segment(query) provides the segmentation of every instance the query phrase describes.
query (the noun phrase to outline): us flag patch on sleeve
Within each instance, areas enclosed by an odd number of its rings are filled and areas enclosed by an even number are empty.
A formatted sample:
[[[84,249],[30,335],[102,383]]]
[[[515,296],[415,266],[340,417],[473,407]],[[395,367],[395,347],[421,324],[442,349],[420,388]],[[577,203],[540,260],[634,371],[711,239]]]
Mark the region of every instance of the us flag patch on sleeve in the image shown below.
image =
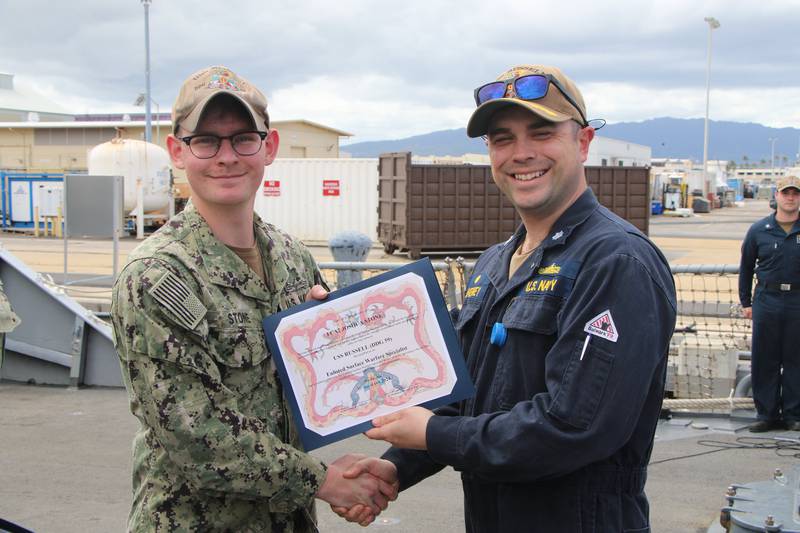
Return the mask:
[[[189,329],[195,329],[207,312],[206,308],[183,281],[172,273],[168,272],[147,291],[158,303],[172,314],[180,324]]]
[[[618,333],[609,309],[596,316],[585,324],[584,331],[592,335],[594,335],[616,343],[618,339]]]

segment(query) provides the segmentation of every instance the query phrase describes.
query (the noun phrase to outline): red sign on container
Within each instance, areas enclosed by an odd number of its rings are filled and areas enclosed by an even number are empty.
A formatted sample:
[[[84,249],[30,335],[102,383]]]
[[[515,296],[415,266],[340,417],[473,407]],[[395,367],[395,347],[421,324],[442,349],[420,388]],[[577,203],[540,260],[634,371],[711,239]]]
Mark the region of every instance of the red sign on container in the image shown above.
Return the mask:
[[[276,180],[265,180],[263,186],[263,195],[267,197],[280,197],[280,181]]]
[[[340,196],[340,180],[323,180],[323,196]]]

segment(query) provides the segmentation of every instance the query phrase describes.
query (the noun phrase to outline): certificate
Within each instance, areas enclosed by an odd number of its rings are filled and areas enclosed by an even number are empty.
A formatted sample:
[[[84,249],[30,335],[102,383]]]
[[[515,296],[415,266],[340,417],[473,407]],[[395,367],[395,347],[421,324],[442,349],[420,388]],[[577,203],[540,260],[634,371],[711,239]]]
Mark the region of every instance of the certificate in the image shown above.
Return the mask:
[[[274,359],[297,423],[301,439],[307,451],[370,429],[373,418],[416,405],[432,408],[461,400],[474,394],[452,323],[430,261],[423,259],[331,293],[326,300],[308,302],[265,318],[263,323],[267,344]]]

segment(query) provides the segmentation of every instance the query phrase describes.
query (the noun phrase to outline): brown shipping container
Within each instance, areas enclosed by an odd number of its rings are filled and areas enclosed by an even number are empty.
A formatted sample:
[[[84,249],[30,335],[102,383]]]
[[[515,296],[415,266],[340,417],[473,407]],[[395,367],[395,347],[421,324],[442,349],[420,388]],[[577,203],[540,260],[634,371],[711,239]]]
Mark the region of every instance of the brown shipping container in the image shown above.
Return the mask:
[[[513,206],[494,184],[489,165],[443,165],[411,164],[411,152],[383,153],[379,159],[378,237],[388,254],[398,250],[408,251],[412,258],[419,258],[423,252],[473,251],[480,250],[507,239],[521,222]],[[587,180],[601,204],[629,221],[647,235],[649,228],[650,205],[649,198],[649,167],[586,167]]]

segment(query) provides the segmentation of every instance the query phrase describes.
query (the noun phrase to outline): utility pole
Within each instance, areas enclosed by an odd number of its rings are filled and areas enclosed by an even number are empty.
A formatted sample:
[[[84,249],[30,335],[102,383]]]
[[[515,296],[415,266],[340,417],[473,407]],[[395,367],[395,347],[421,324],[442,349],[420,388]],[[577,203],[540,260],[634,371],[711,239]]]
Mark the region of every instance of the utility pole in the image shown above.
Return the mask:
[[[150,55],[149,32],[149,7],[152,0],[141,0],[144,10],[145,45],[145,123],[145,141],[150,143],[152,138],[151,129],[151,95],[150,72]]]
[[[702,175],[703,185],[707,194],[712,191],[708,179],[707,171],[708,151],[709,123],[710,80],[712,41],[712,31],[720,27],[719,21],[713,17],[705,17],[704,20],[708,25],[707,64],[706,75],[706,104],[705,111],[704,134],[703,160]]]
[[[771,158],[770,165],[771,173],[771,177],[774,181],[775,178],[774,161],[775,146],[775,142],[779,139],[775,138],[769,138],[768,140],[770,141],[771,145]]]

